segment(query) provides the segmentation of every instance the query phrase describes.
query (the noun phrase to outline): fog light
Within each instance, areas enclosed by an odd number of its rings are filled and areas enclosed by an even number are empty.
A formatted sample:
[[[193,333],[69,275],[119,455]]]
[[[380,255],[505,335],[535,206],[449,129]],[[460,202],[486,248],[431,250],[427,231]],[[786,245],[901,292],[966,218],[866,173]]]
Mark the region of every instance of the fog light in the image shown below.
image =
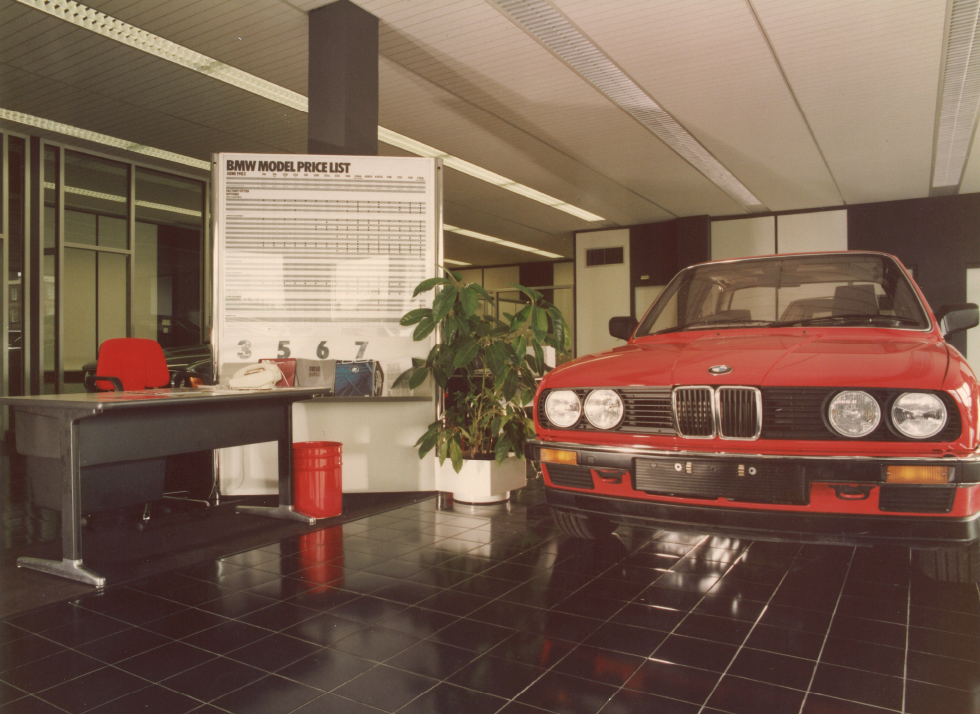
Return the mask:
[[[889,483],[912,484],[949,484],[950,468],[942,466],[925,466],[905,465],[903,466],[887,466],[885,482]]]
[[[578,461],[578,452],[545,448],[540,449],[539,460],[543,462],[559,463],[566,464],[577,465]]]

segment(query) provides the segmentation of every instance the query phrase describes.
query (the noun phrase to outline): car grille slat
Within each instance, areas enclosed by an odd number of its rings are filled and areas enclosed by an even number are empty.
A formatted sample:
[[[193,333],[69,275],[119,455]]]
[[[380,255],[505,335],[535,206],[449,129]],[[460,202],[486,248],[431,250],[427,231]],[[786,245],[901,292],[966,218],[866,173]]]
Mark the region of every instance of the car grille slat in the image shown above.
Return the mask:
[[[889,512],[942,513],[949,513],[953,506],[956,490],[955,486],[932,486],[898,485],[883,485],[880,490],[879,501],[879,510]]]
[[[760,431],[760,420],[761,416],[759,408],[760,403],[759,390],[752,388],[724,387],[718,390],[719,425],[721,438],[740,439],[753,439],[757,437]]]
[[[715,461],[706,459],[688,460],[663,458],[665,459],[636,459],[634,489],[648,493],[679,497],[712,499],[723,498],[738,502],[774,504],[805,505],[809,500],[809,486],[803,466],[790,464],[750,463],[739,464],[733,461]]]
[[[714,433],[713,393],[710,387],[679,387],[674,390],[673,403],[678,432],[682,437],[712,437]]]
[[[594,489],[594,481],[592,475],[591,469],[587,467],[563,464],[548,463],[543,466],[554,485],[574,488],[587,489]]]
[[[660,389],[624,389],[618,390],[624,401],[624,416],[622,428],[632,430],[671,434],[675,433],[670,388]]]

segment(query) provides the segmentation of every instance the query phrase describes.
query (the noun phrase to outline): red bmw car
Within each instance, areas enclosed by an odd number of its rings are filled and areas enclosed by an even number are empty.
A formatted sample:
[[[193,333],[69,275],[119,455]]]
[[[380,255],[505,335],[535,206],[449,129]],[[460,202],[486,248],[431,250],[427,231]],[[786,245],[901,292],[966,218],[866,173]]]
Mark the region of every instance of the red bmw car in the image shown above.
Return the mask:
[[[963,356],[943,338],[979,324],[976,304],[947,306],[934,315],[907,270],[891,255],[867,252],[841,252],[729,260],[696,265],[679,272],[638,323],[631,318],[612,318],[609,331],[628,344],[564,364],[545,376],[535,398],[536,437],[525,446],[525,457],[541,462],[550,507],[561,530],[576,537],[600,537],[620,523],[758,539],[860,545],[897,544],[917,550],[922,568],[932,577],[957,582],[980,581],[980,385]]]

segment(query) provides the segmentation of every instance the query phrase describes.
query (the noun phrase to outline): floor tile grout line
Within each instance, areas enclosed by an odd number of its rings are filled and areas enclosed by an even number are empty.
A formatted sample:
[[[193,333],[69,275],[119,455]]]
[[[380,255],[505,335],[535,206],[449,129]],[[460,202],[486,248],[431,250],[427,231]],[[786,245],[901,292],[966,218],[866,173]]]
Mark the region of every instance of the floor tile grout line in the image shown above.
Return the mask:
[[[902,701],[901,710],[904,714],[906,707],[908,684],[908,669],[911,617],[912,583],[911,577],[913,554],[911,548],[909,551],[909,570],[910,576],[907,593],[906,612],[905,642],[903,668],[903,672]]]
[[[643,660],[624,682],[610,698],[610,701],[626,688],[628,681],[640,671],[645,663],[650,660],[666,639],[673,635],[693,611],[704,599],[707,595],[706,591],[701,597],[696,604],[691,607],[666,635],[662,641],[646,656],[642,658]],[[672,563],[671,568],[689,555],[693,551],[711,540],[711,536],[705,534],[698,542],[692,545],[690,549],[673,564]],[[654,587],[662,575],[650,583],[648,587],[630,601],[630,603],[635,602],[638,597],[650,587]],[[741,552],[738,558],[729,567],[725,572],[728,573],[741,558]],[[662,533],[668,533],[672,531],[661,530],[656,533],[654,537]],[[671,572],[670,568],[662,573]],[[692,592],[683,590],[680,592]],[[684,700],[674,700],[678,702]],[[654,542],[652,539],[648,542]],[[603,707],[607,706],[608,702]]]
[[[802,714],[808,698],[811,692],[821,660],[823,653],[830,635],[830,631],[833,625],[851,570],[857,550],[857,547],[852,547],[851,556],[848,562],[848,566],[837,597],[830,621],[827,626],[821,646],[816,658],[814,669],[809,682],[801,705],[799,714]]]
[[[762,610],[756,618],[749,631],[745,636],[733,655],[725,669],[721,674],[711,691],[705,699],[700,708],[699,713],[704,711],[707,704],[728,672],[735,660],[744,648],[746,643],[763,617],[764,617],[777,593],[787,578],[793,566],[799,558],[802,549],[800,549],[784,573],[776,587],[773,591]],[[751,543],[745,551],[746,553],[751,547]]]

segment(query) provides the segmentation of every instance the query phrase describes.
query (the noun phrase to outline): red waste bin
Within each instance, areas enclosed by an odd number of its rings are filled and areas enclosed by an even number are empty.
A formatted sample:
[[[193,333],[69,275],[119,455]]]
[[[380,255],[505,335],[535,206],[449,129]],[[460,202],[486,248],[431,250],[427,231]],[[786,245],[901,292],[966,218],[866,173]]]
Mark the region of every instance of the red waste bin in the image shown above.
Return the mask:
[[[337,516],[342,513],[342,444],[338,442],[302,442],[293,444],[293,476],[294,510],[302,514],[319,519]]]

